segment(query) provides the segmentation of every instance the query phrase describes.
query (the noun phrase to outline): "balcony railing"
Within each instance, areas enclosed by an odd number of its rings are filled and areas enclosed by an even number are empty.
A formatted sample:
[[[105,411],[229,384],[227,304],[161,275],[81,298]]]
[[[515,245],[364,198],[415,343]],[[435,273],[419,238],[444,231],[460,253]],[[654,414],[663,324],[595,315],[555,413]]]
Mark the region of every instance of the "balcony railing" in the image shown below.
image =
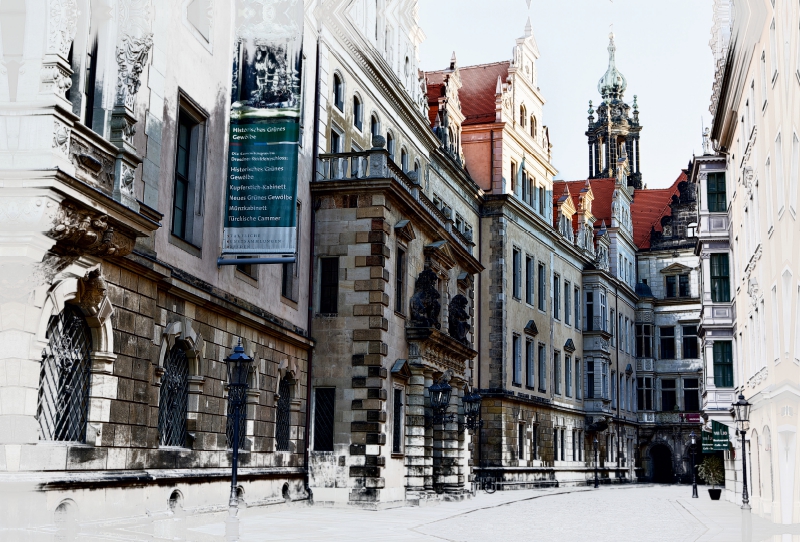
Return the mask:
[[[316,182],[344,180],[393,179],[408,192],[412,198],[419,202],[437,222],[443,228],[466,250],[471,254],[474,243],[460,231],[454,227],[452,218],[446,215],[424,194],[416,177],[417,172],[405,172],[390,159],[388,151],[381,149],[365,151],[344,153],[323,154],[319,155]]]

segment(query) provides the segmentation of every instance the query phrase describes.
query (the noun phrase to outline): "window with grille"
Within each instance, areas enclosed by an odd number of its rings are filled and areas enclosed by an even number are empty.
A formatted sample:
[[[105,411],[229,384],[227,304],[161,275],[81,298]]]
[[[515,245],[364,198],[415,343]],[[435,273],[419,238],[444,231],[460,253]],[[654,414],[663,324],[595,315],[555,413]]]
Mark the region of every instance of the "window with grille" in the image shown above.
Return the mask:
[[[229,449],[233,449],[234,435],[234,411],[233,406],[235,398],[233,397],[231,392],[246,395],[246,390],[238,389],[233,390],[229,389],[227,409],[226,431],[227,443]],[[238,422],[239,426],[238,437],[238,448],[241,449],[245,448],[246,431],[247,407],[244,401],[245,397],[240,397],[241,405],[239,411]]]
[[[393,414],[392,453],[398,454],[403,453],[403,431],[404,425],[403,394],[403,390],[398,388],[394,388],[393,393]]]
[[[285,376],[280,382],[279,387],[279,397],[276,410],[276,426],[275,430],[276,446],[276,450],[281,451],[290,451],[290,412],[291,390],[291,384]]]
[[[188,360],[184,350],[175,344],[168,353],[164,362],[164,372],[162,376],[159,401],[159,416],[158,423],[160,443],[163,446],[185,446],[188,434],[186,426],[188,402]]]
[[[61,313],[50,318],[46,334],[48,342],[42,353],[37,413],[42,440],[85,442],[89,396],[92,342],[91,332],[84,318],[77,309],[67,305]]]
[[[319,312],[323,314],[334,314],[338,313],[338,293],[339,271],[339,257],[330,257],[328,258],[321,258],[320,263],[321,272],[320,293],[320,308]]]
[[[518,460],[525,460],[524,454],[525,434],[525,424],[519,422],[518,427],[517,439],[518,455]]]
[[[314,451],[334,451],[334,429],[335,395],[335,388],[315,388],[315,395],[314,418]]]

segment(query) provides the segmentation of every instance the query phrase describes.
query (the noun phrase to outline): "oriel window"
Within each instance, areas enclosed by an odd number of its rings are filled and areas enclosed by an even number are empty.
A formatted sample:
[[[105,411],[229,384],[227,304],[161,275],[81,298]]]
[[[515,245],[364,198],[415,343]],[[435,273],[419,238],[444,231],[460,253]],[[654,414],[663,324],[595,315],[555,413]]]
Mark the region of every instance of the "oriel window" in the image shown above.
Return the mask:
[[[715,173],[709,173],[707,179],[708,210],[711,212],[727,212],[726,190],[725,173],[723,172],[717,172]]]
[[[712,302],[730,302],[729,272],[729,262],[727,253],[710,254],[710,262],[711,288]]]

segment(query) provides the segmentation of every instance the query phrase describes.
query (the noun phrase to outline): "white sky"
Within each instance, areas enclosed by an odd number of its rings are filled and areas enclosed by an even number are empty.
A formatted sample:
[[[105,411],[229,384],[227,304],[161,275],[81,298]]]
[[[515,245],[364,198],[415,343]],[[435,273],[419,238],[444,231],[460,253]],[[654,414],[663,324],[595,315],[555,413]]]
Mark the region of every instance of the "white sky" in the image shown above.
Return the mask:
[[[523,36],[526,19],[530,16],[540,55],[538,62],[538,84],[546,100],[543,123],[549,127],[557,178],[568,180],[584,179],[588,174],[588,156],[586,135],[588,100],[598,104],[597,82],[605,72],[608,62],[607,44],[612,21],[617,49],[617,66],[629,83],[624,99],[630,104],[637,94],[642,126],[641,147],[641,168],[644,183],[651,188],[665,187],[673,182],[695,153],[701,153],[701,119],[706,127],[710,122],[709,106],[713,76],[713,62],[709,46],[712,11],[712,0],[532,0],[529,10],[525,0],[419,0],[421,26],[427,37],[420,51],[422,69],[429,70],[446,68],[454,50],[460,66],[510,59],[515,38]]]

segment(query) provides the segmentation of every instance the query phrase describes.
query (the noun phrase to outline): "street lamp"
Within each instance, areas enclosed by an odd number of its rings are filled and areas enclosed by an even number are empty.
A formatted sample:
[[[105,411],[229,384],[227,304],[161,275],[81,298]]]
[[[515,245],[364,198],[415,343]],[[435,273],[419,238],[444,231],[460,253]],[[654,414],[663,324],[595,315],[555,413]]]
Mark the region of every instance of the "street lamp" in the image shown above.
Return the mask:
[[[698,493],[697,488],[695,468],[695,459],[696,435],[694,431],[690,432],[691,450],[691,459],[692,481],[692,498],[698,498]]]
[[[594,488],[599,488],[598,465],[598,442],[596,434],[593,441],[595,456],[595,469]]]
[[[742,509],[746,510],[750,510],[747,483],[746,450],[745,445],[745,438],[746,432],[749,428],[749,413],[752,405],[744,398],[743,394],[740,394],[737,402],[733,403],[737,426],[742,439],[742,462],[743,470]]]
[[[230,423],[233,423],[233,439],[231,446],[233,451],[232,464],[231,492],[229,503],[230,514],[235,515],[238,508],[237,481],[239,438],[240,420],[248,386],[248,377],[252,359],[246,355],[240,339],[231,354],[223,360],[227,364],[228,382],[228,394]]]
[[[483,422],[480,418],[480,413],[482,396],[473,390],[463,397],[462,401],[464,406],[465,421],[465,425],[468,430],[473,430],[478,429],[483,426]]]
[[[431,407],[433,411],[433,415],[431,420],[433,425],[456,421],[457,417],[455,414],[445,415],[446,410],[449,405],[452,391],[452,388],[444,376],[428,388]]]

